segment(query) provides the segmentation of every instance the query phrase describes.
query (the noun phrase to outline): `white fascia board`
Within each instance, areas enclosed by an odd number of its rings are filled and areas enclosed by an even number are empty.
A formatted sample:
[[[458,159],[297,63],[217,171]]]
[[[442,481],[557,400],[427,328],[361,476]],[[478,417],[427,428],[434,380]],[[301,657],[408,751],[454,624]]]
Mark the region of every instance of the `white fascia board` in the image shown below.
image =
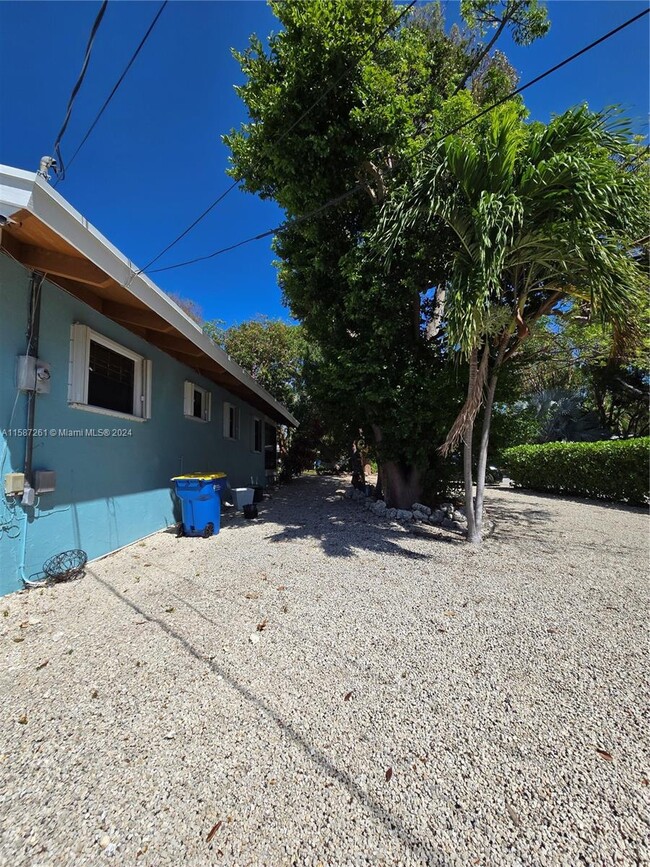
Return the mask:
[[[0,165],[0,214],[10,217],[21,209],[29,209],[35,177],[35,173],[23,171]]]
[[[286,408],[277,401],[223,351],[213,343],[196,323],[144,274],[136,274],[138,268],[115,247],[38,174],[0,165],[0,205],[12,210],[4,215],[9,216],[22,208],[27,210],[48,226],[82,255],[110,276],[127,291],[179,331],[196,346],[270,406],[291,425],[298,426],[298,422]]]

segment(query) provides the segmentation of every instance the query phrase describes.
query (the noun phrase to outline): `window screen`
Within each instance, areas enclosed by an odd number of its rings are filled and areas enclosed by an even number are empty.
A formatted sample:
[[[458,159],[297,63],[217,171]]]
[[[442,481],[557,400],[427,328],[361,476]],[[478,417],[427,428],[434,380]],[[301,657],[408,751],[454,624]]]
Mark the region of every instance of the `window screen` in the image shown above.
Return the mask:
[[[135,361],[90,339],[89,357],[88,404],[94,406],[129,414],[134,414],[134,395]]]

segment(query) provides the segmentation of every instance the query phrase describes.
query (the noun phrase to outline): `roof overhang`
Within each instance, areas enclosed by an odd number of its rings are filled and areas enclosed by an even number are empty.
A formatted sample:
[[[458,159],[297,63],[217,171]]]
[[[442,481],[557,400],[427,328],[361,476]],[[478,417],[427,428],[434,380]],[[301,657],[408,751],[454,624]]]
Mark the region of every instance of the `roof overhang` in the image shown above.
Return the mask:
[[[192,319],[144,274],[137,274],[138,268],[120,252],[38,174],[0,165],[0,214],[11,219],[0,231],[0,248],[26,267],[46,275],[48,279],[106,316],[247,402],[278,423],[297,426],[297,420],[219,347],[215,345]]]

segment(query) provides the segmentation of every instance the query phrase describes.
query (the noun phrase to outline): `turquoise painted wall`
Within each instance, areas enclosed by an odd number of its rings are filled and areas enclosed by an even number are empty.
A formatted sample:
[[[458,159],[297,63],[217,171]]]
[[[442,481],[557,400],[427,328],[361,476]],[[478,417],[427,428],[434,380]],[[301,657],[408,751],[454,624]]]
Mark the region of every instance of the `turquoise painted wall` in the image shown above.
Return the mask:
[[[57,475],[56,491],[40,495],[33,508],[21,507],[19,500],[2,497],[0,513],[0,594],[22,588],[21,577],[39,572],[47,558],[66,549],[83,548],[92,559],[176,522],[179,513],[171,491],[170,478],[183,472],[226,471],[233,487],[248,484],[251,477],[264,481],[263,455],[252,451],[252,420],[259,412],[47,281],[43,284],[39,357],[51,364],[51,392],[37,397],[35,428],[48,430],[127,430],[129,435],[118,437],[89,437],[37,436],[34,440],[34,469],[54,470]],[[152,409],[149,421],[133,421],[68,406],[68,383],[70,326],[77,321],[152,361]],[[26,428],[26,396],[15,389],[15,358],[25,353],[29,306],[29,272],[3,254],[0,258],[0,423],[3,428]],[[212,419],[205,423],[183,417],[183,385],[187,379],[212,393]],[[25,438],[18,436],[0,437],[1,475],[24,468]],[[240,406],[241,434],[238,442],[223,438],[223,401]]]

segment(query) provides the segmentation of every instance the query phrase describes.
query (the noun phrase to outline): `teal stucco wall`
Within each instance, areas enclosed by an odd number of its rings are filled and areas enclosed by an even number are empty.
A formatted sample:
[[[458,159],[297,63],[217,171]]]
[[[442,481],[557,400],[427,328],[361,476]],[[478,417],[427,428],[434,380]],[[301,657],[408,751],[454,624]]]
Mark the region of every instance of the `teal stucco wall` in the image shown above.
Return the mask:
[[[22,579],[40,571],[47,557],[72,548],[83,548],[92,559],[176,522],[180,516],[170,486],[171,476],[190,472],[225,471],[234,487],[265,478],[263,455],[252,451],[252,419],[260,413],[229,393],[47,281],[43,284],[39,357],[51,364],[51,392],[37,397],[34,428],[58,433],[34,438],[33,468],[56,471],[56,491],[38,496],[33,508],[21,506],[20,499],[3,497],[0,513],[0,595],[22,588]],[[70,328],[77,321],[152,361],[152,392],[151,419],[135,421],[72,407],[68,403]],[[29,308],[30,273],[3,254],[0,258],[0,424],[3,430],[0,440],[1,475],[24,470],[25,438],[6,431],[26,427],[26,396],[15,388],[15,358],[25,353]],[[212,421],[202,422],[183,417],[183,387],[188,379],[212,393]],[[240,440],[232,441],[223,437],[223,401],[240,406]],[[59,430],[83,431],[87,429],[126,430],[129,435],[117,437],[59,436]]]

